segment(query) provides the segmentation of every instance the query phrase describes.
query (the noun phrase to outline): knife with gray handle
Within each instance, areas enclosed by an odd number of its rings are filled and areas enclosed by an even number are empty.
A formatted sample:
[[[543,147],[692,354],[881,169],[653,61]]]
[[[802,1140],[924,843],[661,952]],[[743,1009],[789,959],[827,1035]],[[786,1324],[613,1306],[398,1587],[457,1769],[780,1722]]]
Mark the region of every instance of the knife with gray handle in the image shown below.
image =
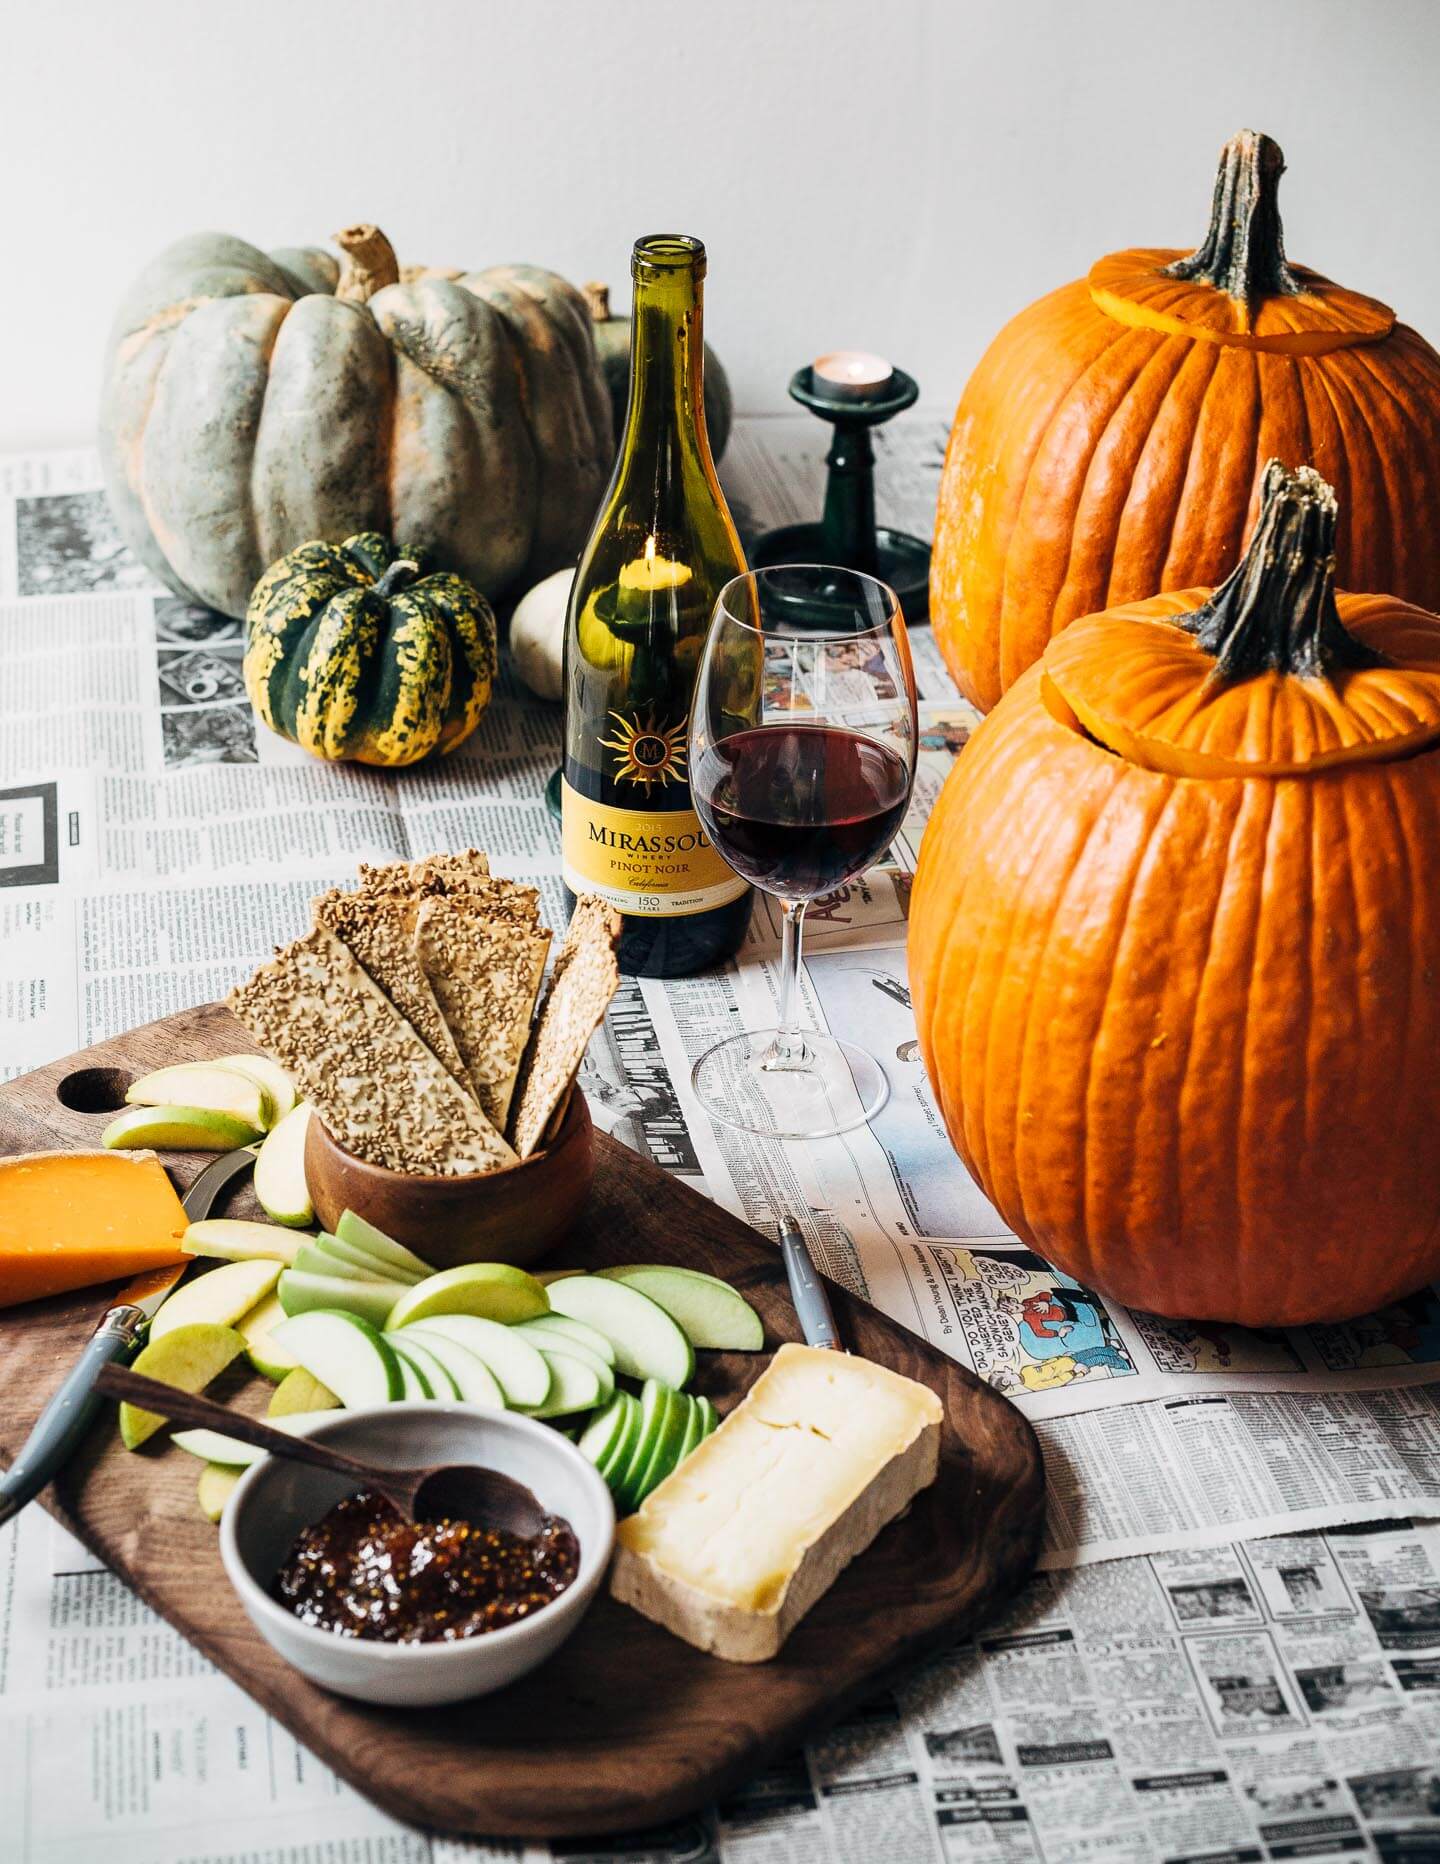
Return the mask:
[[[156,1311],[191,1265],[189,1261],[167,1268],[145,1272],[124,1287],[36,1423],[10,1468],[0,1478],[0,1525],[11,1518],[57,1474],[81,1442],[100,1402],[93,1386],[103,1365],[127,1361],[134,1355]],[[242,1170],[254,1164],[255,1153],[247,1148],[231,1152],[215,1160],[200,1173],[182,1200],[188,1219],[193,1223],[207,1216],[221,1190]]]
[[[806,1342],[814,1347],[844,1352],[825,1284],[816,1271],[804,1236],[793,1218],[787,1215],[781,1218],[779,1226],[779,1246],[785,1266],[793,1303]]]

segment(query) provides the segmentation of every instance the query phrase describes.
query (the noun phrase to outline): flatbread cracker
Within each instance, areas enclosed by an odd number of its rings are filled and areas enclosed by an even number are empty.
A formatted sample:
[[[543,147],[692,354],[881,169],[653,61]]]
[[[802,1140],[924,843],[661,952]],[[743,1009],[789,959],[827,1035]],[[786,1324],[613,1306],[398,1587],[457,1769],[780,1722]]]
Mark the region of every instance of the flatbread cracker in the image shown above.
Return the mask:
[[[487,1171],[514,1162],[514,1152],[338,938],[321,926],[281,950],[228,998],[229,1007],[265,1050],[288,1069],[336,1141],[358,1157],[399,1172],[456,1176]]]
[[[497,1129],[504,1130],[550,942],[550,932],[525,923],[487,916],[474,910],[474,896],[428,896],[415,911],[415,949],[468,1072],[473,1093]]]
[[[524,1058],[513,1118],[512,1142],[521,1159],[529,1156],[540,1142],[560,1101],[566,1096],[589,1043],[620,983],[614,945],[622,925],[619,913],[589,897],[579,901],[557,958],[545,1002]]]
[[[345,945],[463,1090],[473,1095],[470,1076],[444,1014],[414,948],[412,926],[414,910],[411,902],[399,892],[349,893],[333,889],[312,902],[313,922],[329,931]]]
[[[413,862],[396,862],[377,867],[362,862],[359,869],[361,893],[394,893],[414,897],[427,893],[462,891],[490,877],[488,857],[475,849],[459,854],[434,854]]]

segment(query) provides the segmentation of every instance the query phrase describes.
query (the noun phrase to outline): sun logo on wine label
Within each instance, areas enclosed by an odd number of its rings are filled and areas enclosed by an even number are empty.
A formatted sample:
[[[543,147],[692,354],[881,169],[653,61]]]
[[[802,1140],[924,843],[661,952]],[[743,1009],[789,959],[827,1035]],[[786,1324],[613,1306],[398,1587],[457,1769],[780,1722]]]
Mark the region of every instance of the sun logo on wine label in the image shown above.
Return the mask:
[[[686,720],[668,728],[658,725],[652,716],[643,718],[638,714],[631,720],[616,711],[609,714],[616,724],[616,737],[598,741],[615,753],[615,779],[650,788],[657,784],[663,787],[673,782],[682,783],[686,780]]]

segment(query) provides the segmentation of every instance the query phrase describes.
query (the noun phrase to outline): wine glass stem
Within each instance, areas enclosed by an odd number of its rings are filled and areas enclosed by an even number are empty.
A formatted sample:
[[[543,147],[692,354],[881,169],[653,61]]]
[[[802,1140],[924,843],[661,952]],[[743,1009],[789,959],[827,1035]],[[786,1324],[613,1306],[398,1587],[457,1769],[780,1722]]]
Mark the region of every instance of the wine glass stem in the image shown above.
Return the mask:
[[[782,902],[782,936],[779,1011],[779,1026],[775,1040],[760,1065],[767,1070],[803,1069],[809,1065],[811,1058],[797,1021],[798,983],[805,902]]]

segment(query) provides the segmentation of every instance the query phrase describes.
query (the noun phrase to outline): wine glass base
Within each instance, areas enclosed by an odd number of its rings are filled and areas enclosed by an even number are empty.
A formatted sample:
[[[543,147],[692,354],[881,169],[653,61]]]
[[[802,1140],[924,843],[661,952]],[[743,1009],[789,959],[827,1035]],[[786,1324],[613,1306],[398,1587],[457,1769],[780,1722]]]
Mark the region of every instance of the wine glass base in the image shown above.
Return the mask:
[[[801,1061],[782,1063],[773,1054],[780,1031],[769,1029],[728,1038],[701,1055],[692,1072],[692,1086],[704,1110],[717,1122],[748,1133],[775,1139],[819,1139],[844,1133],[866,1124],[887,1102],[890,1085],[878,1062],[866,1050],[829,1036],[805,1032]]]

